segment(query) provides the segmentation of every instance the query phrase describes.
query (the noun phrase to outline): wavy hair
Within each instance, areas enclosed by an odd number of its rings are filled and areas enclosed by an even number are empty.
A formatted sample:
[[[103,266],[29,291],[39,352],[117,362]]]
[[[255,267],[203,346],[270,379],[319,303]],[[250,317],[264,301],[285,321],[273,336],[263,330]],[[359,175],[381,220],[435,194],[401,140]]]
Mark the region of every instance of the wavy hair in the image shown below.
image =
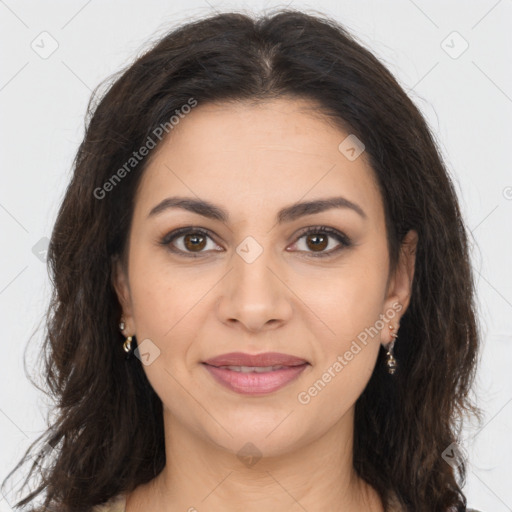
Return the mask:
[[[107,195],[98,193],[135,152],[192,97],[200,104],[211,102],[257,102],[280,98],[299,98],[313,101],[322,116],[362,140],[384,202],[391,270],[396,269],[401,241],[411,228],[419,235],[409,309],[403,315],[394,354],[401,367],[393,377],[386,372],[382,346],[373,375],[355,405],[353,466],[359,475],[377,490],[387,508],[394,493],[406,511],[466,511],[466,499],[462,491],[466,475],[464,460],[455,470],[441,455],[451,443],[459,442],[464,416],[481,417],[481,411],[471,399],[480,339],[467,234],[452,181],[440,155],[440,150],[421,113],[385,66],[339,23],[320,14],[284,9],[257,17],[242,13],[221,13],[193,20],[173,28],[125,68],[94,91],[87,110],[85,135],[74,160],[72,176],[52,231],[47,263],[54,291],[45,318],[45,334],[41,354],[46,394],[55,402],[48,428],[31,446],[7,478],[19,469],[39,442],[45,447],[30,467],[23,489],[32,475],[38,478],[38,487],[15,504],[16,508],[30,504],[41,494],[49,510],[85,511],[156,477],[165,465],[162,403],[152,388],[138,359],[125,360],[118,323],[122,311],[112,284],[113,261],[119,257],[125,260],[136,189],[151,156],[144,157]]]

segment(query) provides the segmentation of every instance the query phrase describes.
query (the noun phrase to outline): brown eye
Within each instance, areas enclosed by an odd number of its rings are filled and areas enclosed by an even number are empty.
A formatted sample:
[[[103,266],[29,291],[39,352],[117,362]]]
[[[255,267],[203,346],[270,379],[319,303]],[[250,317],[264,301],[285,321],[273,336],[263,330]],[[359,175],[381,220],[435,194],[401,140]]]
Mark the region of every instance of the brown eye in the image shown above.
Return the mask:
[[[351,240],[344,234],[335,229],[324,226],[315,226],[306,229],[294,244],[299,251],[305,253],[309,256],[316,257],[328,257],[334,255],[340,251],[351,246],[352,244]],[[331,245],[332,240],[338,242],[337,244]]]
[[[312,235],[307,235],[306,239],[306,243],[309,248],[316,252],[319,251],[323,251],[327,247],[328,243],[328,236],[316,234],[310,234]]]
[[[208,232],[200,228],[182,228],[170,233],[163,238],[160,243],[168,248],[171,252],[190,257],[206,255],[213,251],[223,251],[217,244],[216,245]],[[207,247],[210,242],[211,247]]]
[[[184,244],[187,250],[189,250],[192,252],[196,251],[201,251],[206,245],[206,237],[201,234],[189,234],[184,236]]]

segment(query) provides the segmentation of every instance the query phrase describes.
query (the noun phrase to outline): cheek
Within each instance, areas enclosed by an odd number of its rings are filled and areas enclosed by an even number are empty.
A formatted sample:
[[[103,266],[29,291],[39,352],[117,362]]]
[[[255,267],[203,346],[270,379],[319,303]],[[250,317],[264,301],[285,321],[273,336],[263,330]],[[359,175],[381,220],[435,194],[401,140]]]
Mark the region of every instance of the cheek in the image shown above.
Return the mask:
[[[348,343],[366,329],[374,326],[383,310],[387,277],[385,262],[361,252],[341,266],[331,270],[319,279],[308,279],[301,287],[301,292],[305,303],[316,315],[309,315],[317,325],[313,332],[319,333],[323,339],[329,341],[326,352],[330,353],[333,349],[340,350]]]
[[[197,359],[194,349],[200,327],[203,323],[208,294],[218,281],[218,276],[210,270],[202,273],[193,268],[178,270],[170,264],[164,255],[149,251],[134,253],[129,265],[133,309],[138,343],[148,339],[155,345],[158,357],[149,365],[143,367],[151,383],[156,391],[173,389],[175,393],[179,387],[169,374],[169,372],[181,381],[186,378],[189,364]]]
[[[136,259],[133,266],[133,271],[131,281],[131,287],[133,307],[137,330],[137,335],[152,338],[159,339],[164,335],[166,331],[172,327],[170,312],[174,311],[177,300],[174,296],[174,292],[175,288],[172,283],[161,274],[155,266],[149,265],[145,268],[137,264]]]
[[[186,359],[189,342],[195,338],[187,334],[191,310],[201,295],[193,292],[193,287],[187,287],[184,279],[169,270],[168,266],[158,261],[153,254],[144,254],[141,250],[140,254],[134,254],[130,264],[130,280],[133,310],[136,328],[137,342],[143,354],[144,350],[140,343],[146,343],[145,347],[149,347],[151,355],[149,361],[145,362],[144,356],[141,360],[144,371],[151,385],[157,394],[168,407],[185,398],[179,382],[183,382],[178,362]]]
[[[168,262],[162,249],[145,249],[134,251],[130,263],[130,279],[133,308],[138,335],[151,338],[161,343],[168,337],[193,306],[201,297],[202,284],[194,279],[194,285],[183,276],[187,273],[177,273]]]
[[[317,312],[323,323],[330,328],[322,330],[325,334],[318,339],[321,344],[319,356],[314,374],[310,380],[311,388],[304,390],[303,403],[309,400],[313,407],[320,407],[320,403],[329,403],[333,406],[326,413],[333,421],[347,410],[357,400],[371,377],[380,348],[381,334],[387,325],[382,319],[388,273],[385,243],[361,251],[344,266],[331,274],[331,279],[322,283],[322,287],[310,291],[309,296],[313,302],[311,308]]]
[[[319,311],[316,330],[325,334],[316,337],[317,346],[316,363],[313,371],[297,400],[314,417],[323,416],[322,425],[329,425],[335,422],[348,411],[364,390],[372,374],[380,348],[382,324],[381,319],[385,281],[377,272],[355,272],[352,267],[350,272],[329,283],[329,287],[324,287],[323,295],[312,292],[309,297],[316,297],[315,302],[311,304],[311,309]]]

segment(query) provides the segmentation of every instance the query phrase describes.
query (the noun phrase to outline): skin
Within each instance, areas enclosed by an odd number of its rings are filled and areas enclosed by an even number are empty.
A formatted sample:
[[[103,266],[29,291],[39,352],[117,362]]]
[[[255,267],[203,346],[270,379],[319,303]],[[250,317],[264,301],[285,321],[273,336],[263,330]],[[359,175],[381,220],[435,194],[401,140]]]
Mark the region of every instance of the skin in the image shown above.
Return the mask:
[[[259,104],[198,104],[175,128],[153,155],[137,191],[128,249],[128,267],[116,262],[112,279],[124,312],[125,335],[135,335],[139,343],[147,338],[161,353],[143,369],[163,404],[167,466],[155,479],[127,494],[127,512],[224,511],[384,511],[376,491],[353,472],[352,459],[355,402],[365,388],[375,366],[380,344],[388,344],[392,339],[388,323],[397,328],[410,300],[417,236],[413,230],[405,237],[396,273],[390,274],[383,202],[364,152],[352,162],[337,147],[347,135],[319,115],[314,105],[304,100],[280,99]],[[261,396],[247,396],[230,391],[216,382],[200,362],[231,351],[254,353],[273,351],[299,356],[311,363],[299,377],[276,392]],[[337,374],[308,404],[298,402],[298,394],[309,389],[364,330],[376,324],[380,314],[390,319]],[[275,219],[278,210],[293,203],[341,195],[363,208],[366,219],[350,208],[334,208],[278,225]],[[186,196],[209,201],[230,213],[226,223],[173,207],[148,218],[150,210],[168,196]],[[197,258],[175,254],[159,242],[172,230],[190,225],[211,231],[204,248],[196,249],[181,236],[170,244],[183,251],[200,251]],[[329,235],[323,252],[342,247],[330,257],[315,257],[315,244],[301,233],[305,227],[325,225],[346,234],[354,244],[346,248]],[[253,237],[264,251],[250,264],[235,251],[247,236]],[[262,457],[249,466],[236,455],[249,441]]]

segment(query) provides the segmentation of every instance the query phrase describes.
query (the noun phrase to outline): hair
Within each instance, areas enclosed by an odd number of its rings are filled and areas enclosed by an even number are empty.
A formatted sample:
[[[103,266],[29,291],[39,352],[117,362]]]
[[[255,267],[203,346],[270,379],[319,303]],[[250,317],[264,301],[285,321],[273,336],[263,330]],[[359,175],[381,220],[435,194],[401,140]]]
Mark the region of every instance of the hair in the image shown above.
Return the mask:
[[[464,460],[455,469],[442,458],[442,451],[459,440],[464,416],[482,416],[471,397],[479,346],[474,284],[468,249],[468,234],[458,206],[457,196],[435,140],[422,115],[386,67],[338,22],[321,15],[283,9],[257,17],[235,12],[215,14],[174,27],[123,70],[109,78],[103,94],[95,90],[88,105],[84,136],[73,163],[73,171],[51,235],[47,261],[52,285],[41,355],[46,394],[55,402],[54,417],[46,431],[33,442],[6,479],[16,472],[39,441],[46,447],[32,464],[24,485],[37,474],[39,486],[14,506],[26,506],[43,492],[44,506],[52,510],[85,511],[156,477],[165,465],[162,402],[149,383],[138,357],[126,360],[118,324],[122,311],[111,280],[115,258],[125,259],[136,190],[151,156],[143,157],[114,183],[111,179],[150,138],[159,146],[158,127],[169,127],[169,120],[193,98],[200,104],[228,102],[263,102],[274,99],[309,99],[320,115],[361,140],[383,198],[391,272],[396,268],[402,239],[411,228],[419,234],[410,303],[402,318],[394,353],[400,368],[392,377],[386,371],[382,346],[373,374],[355,405],[353,464],[358,475],[377,490],[387,508],[393,493],[406,511],[465,511],[467,502],[462,490],[466,475]]]

